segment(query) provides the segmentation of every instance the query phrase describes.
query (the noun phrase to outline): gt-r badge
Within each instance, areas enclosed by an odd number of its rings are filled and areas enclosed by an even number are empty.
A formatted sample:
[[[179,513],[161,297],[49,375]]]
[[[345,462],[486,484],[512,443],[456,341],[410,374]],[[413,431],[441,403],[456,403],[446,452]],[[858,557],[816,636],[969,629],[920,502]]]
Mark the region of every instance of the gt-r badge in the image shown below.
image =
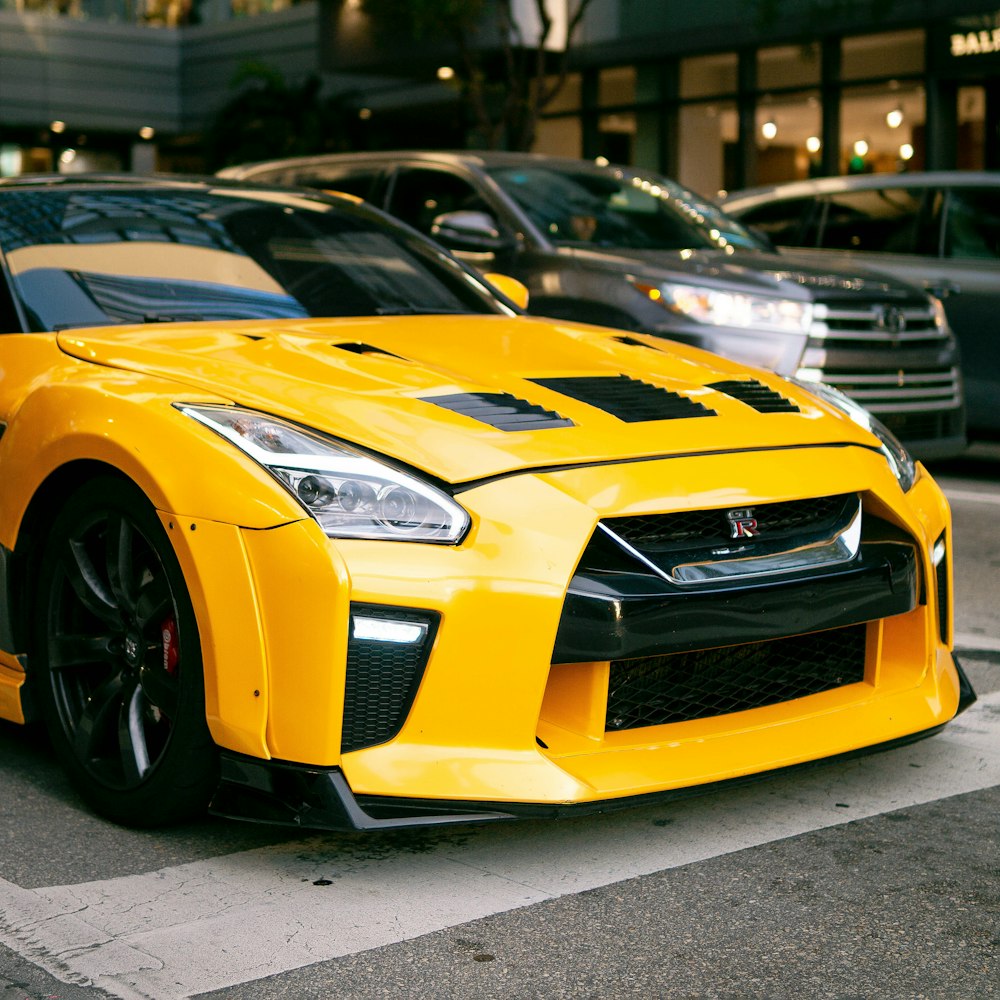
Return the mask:
[[[753,508],[729,510],[726,515],[730,525],[731,538],[749,538],[759,536],[758,520],[753,515]]]

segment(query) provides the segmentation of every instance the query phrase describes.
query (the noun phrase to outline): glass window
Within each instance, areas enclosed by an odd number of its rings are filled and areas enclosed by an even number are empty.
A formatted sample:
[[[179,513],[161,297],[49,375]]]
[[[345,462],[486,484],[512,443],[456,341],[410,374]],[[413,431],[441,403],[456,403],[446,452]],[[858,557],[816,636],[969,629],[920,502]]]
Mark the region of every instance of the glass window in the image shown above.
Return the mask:
[[[908,31],[890,32],[846,38],[842,46],[842,78],[846,80],[876,79],[891,76],[904,76],[924,73],[925,63],[925,34],[922,28]]]
[[[761,49],[758,53],[757,68],[759,88],[763,90],[789,87],[818,85],[820,81],[821,65],[820,46],[814,42],[801,45],[781,46]]]
[[[830,196],[826,203],[820,246],[833,249],[912,254],[936,254],[936,198],[925,198],[925,190],[920,188],[881,188],[846,192]]]
[[[634,104],[636,97],[636,72],[635,67],[628,66],[603,69],[599,72],[598,95],[598,102],[601,107],[627,105]]]
[[[819,94],[815,91],[800,91],[776,96],[770,95],[758,106],[756,114],[757,160],[757,184],[768,184],[809,177],[817,172],[821,159],[820,144],[821,122],[821,110]]]
[[[949,191],[945,228],[945,256],[959,258],[1000,259],[1000,190],[993,188],[972,189],[956,188]]]
[[[494,168],[489,173],[499,186],[515,200],[536,226],[558,245],[571,246],[594,244],[604,247],[675,250],[737,246],[763,250],[762,242],[716,206],[663,177],[620,169],[582,166],[561,168],[530,165],[522,167]]]
[[[770,201],[754,207],[741,214],[740,221],[764,234],[777,246],[807,247],[816,245],[816,220],[821,203],[811,196]]]
[[[489,207],[472,184],[457,175],[443,171],[413,168],[399,170],[392,183],[388,211],[429,236],[436,218],[445,213],[459,210],[490,211]]]
[[[891,81],[888,85],[875,85],[844,88],[841,107],[841,168],[843,173],[895,173],[904,169],[917,170],[922,168],[924,152],[925,93],[922,86],[914,82]]]
[[[363,169],[339,170],[317,167],[315,168],[296,168],[289,170],[275,171],[269,179],[273,182],[290,185],[305,186],[322,190],[346,193],[367,200],[371,198],[380,172],[378,168],[371,167]],[[262,179],[256,175],[252,179],[255,183]]]
[[[192,322],[206,320],[357,316],[413,312],[492,312],[498,307],[465,270],[432,245],[357,206],[225,188],[212,192],[170,187],[128,190],[119,185],[113,190],[11,190],[0,193],[0,243],[14,293],[31,330],[37,331],[127,323]]]
[[[738,84],[738,62],[736,52],[686,58],[681,61],[681,97],[685,99],[736,93]]]

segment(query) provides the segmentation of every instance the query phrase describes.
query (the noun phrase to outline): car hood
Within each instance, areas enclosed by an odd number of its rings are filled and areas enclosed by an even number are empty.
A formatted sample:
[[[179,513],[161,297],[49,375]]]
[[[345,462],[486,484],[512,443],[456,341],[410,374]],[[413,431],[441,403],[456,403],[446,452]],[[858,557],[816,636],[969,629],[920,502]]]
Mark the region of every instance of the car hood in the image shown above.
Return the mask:
[[[613,271],[625,270],[649,280],[697,281],[739,286],[739,290],[781,295],[802,300],[826,300],[843,296],[857,297],[866,294],[883,300],[912,298],[921,293],[901,279],[853,264],[827,263],[817,266],[815,260],[797,256],[792,252],[773,253],[742,251],[729,254],[721,250],[670,251],[616,248],[605,251],[575,248],[560,248],[560,256],[572,258],[578,266]]]
[[[175,398],[194,402],[217,398],[299,422],[394,458],[450,483],[467,482],[518,470],[648,457],[842,442],[875,443],[871,435],[782,379],[681,345],[603,328],[499,316],[425,316],[154,325],[64,331],[57,336],[62,350],[82,361],[152,375],[185,385]],[[763,413],[713,384],[756,378],[790,403]]]

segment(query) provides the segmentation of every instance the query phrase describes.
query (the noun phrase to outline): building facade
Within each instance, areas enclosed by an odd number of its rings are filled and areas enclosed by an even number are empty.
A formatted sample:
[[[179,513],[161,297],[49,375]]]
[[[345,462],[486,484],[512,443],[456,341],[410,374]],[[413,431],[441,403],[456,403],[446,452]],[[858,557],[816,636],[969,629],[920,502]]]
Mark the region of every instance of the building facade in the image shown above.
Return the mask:
[[[621,161],[664,172],[705,193],[820,174],[933,168],[1000,168],[1000,13],[980,0],[718,0],[709,7],[670,0],[594,0],[571,48],[571,71],[563,90],[545,110],[535,147],[540,151]],[[371,126],[350,133],[351,144],[384,146],[426,135],[429,144],[463,141],[454,90],[436,81],[447,44],[405,46],[405,61],[373,41],[358,0],[43,0],[0,0],[0,175],[51,169],[205,170],[202,138],[233,93],[232,80],[250,64],[265,66],[289,82],[316,75],[326,94],[341,95],[345,107]],[[550,0],[563,13],[569,0]]]

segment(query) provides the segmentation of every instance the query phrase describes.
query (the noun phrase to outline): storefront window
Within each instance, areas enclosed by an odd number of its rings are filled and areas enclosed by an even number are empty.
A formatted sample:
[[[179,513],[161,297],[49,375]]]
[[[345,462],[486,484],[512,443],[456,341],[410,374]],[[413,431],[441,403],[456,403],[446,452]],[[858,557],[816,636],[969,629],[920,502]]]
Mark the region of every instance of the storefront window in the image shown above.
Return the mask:
[[[919,169],[923,166],[925,150],[925,92],[919,84],[890,81],[889,85],[875,85],[844,88],[841,109],[841,173],[894,172],[910,169]]]
[[[600,70],[598,81],[598,102],[601,107],[628,105],[634,103],[636,98],[636,67],[627,66]]]
[[[818,173],[821,160],[821,103],[818,91],[802,91],[777,95],[766,94],[758,104],[756,115],[757,157],[757,183],[767,184],[810,177]]]
[[[681,97],[685,99],[696,98],[735,93],[738,85],[738,62],[736,52],[686,58],[681,60],[680,83]]]
[[[986,168],[985,155],[985,89],[982,85],[960,87],[958,94],[958,120],[959,138],[957,152],[957,165],[958,169],[980,170]]]
[[[738,118],[735,102],[708,102],[681,106],[679,119],[678,182],[708,198],[715,198],[721,190],[727,187],[727,165],[736,147],[738,136]]]
[[[925,66],[925,32],[919,29],[909,31],[882,33],[844,39],[842,50],[842,79],[847,80],[871,79],[923,73]]]
[[[791,87],[814,86],[819,84],[821,71],[821,57],[819,44],[809,44],[782,46],[761,49],[758,54],[757,65],[758,86],[763,90],[770,90]]]

